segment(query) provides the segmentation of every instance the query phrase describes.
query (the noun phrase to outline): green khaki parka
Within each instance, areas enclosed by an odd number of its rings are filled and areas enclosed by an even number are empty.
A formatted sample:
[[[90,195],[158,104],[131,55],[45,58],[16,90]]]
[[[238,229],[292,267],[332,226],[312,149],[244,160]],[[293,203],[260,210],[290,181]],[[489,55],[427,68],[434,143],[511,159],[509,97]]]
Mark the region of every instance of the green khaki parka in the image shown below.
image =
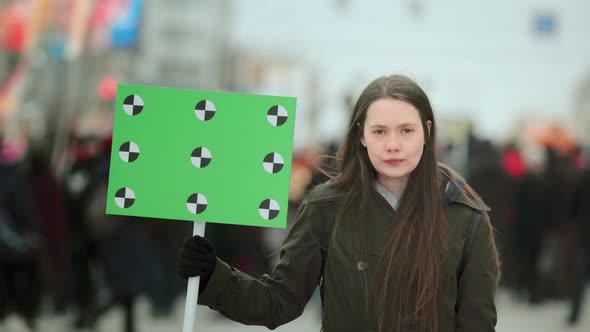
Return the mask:
[[[280,262],[271,274],[255,279],[218,260],[208,285],[198,297],[199,304],[206,305],[235,321],[250,325],[264,325],[271,330],[300,316],[317,286],[323,284],[323,309],[322,332],[346,332],[377,331],[375,292],[367,291],[376,288],[377,266],[385,245],[397,220],[397,213],[386,200],[377,193],[369,210],[366,253],[367,261],[355,261],[352,255],[337,254],[334,248],[327,250],[327,260],[322,257],[322,235],[329,218],[333,218],[339,198],[327,183],[315,188],[306,198],[298,210],[296,220],[284,241],[280,253]],[[461,279],[457,280],[457,271],[468,227],[474,211],[489,211],[488,207],[481,201],[474,202],[457,189],[455,182],[449,181],[450,186],[446,186],[445,197],[450,196],[448,188],[455,189],[455,196],[445,204],[447,225],[448,251],[444,263],[444,278],[446,287],[441,300],[440,317],[440,332],[484,332],[495,331],[496,313],[494,298],[497,283],[496,252],[490,236],[492,230],[486,222],[479,222]],[[332,240],[342,245],[343,251],[350,250],[343,239],[350,238],[350,222],[337,222],[331,231]]]

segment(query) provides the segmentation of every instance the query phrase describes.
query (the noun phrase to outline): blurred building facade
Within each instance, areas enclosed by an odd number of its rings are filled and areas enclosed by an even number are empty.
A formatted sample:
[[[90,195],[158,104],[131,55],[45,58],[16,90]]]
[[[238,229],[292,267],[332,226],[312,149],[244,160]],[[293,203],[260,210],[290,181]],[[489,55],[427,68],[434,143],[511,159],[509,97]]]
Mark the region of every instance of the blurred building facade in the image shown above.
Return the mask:
[[[140,49],[132,61],[134,80],[141,82],[160,85],[204,89],[220,89],[226,85],[224,81],[226,66],[230,53],[229,39],[232,27],[232,12],[229,0],[213,1],[202,1],[172,0],[170,1],[151,1],[150,6],[145,8],[145,14],[142,21]]]
[[[590,146],[590,72],[582,82],[578,91],[573,117],[575,120],[576,133],[585,147],[586,146]]]

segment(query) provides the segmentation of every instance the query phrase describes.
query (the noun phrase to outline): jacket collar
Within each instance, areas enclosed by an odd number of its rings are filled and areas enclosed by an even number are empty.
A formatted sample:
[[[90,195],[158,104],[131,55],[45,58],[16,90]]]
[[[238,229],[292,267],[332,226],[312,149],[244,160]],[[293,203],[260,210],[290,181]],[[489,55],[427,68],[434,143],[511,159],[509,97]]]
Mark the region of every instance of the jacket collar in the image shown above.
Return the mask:
[[[486,205],[480,198],[472,198],[467,195],[464,190],[467,185],[464,179],[458,177],[454,177],[448,172],[443,167],[441,169],[444,175],[442,183],[442,187],[444,194],[445,201],[446,205],[451,205],[457,203],[465,205],[477,210],[484,211],[489,211],[492,209]]]
[[[374,181],[374,187],[377,192],[385,199],[394,210],[397,210],[397,208],[399,204],[399,199],[388,189],[378,181]]]

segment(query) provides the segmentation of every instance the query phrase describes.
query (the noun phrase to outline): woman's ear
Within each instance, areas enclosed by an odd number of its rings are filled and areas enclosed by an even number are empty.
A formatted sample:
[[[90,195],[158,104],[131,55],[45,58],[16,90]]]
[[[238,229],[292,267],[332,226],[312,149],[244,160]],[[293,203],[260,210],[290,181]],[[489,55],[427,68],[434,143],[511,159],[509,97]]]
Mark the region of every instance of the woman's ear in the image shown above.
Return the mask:
[[[359,127],[359,130],[361,130],[361,134],[360,141],[362,145],[366,148],[366,142],[364,138],[364,133],[362,132],[360,123],[359,122],[355,122],[357,123],[355,124],[358,129]]]
[[[427,123],[428,132],[428,136],[430,136],[430,133],[432,125],[432,121],[430,120],[428,120]]]

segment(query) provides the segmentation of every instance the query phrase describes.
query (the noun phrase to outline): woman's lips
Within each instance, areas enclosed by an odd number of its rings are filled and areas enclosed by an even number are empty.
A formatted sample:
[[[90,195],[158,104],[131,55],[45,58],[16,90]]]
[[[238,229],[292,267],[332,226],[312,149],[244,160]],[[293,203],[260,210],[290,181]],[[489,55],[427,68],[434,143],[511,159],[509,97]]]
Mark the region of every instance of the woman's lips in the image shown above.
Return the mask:
[[[385,163],[391,166],[396,166],[400,164],[405,160],[402,159],[388,159],[384,161],[386,162]]]

